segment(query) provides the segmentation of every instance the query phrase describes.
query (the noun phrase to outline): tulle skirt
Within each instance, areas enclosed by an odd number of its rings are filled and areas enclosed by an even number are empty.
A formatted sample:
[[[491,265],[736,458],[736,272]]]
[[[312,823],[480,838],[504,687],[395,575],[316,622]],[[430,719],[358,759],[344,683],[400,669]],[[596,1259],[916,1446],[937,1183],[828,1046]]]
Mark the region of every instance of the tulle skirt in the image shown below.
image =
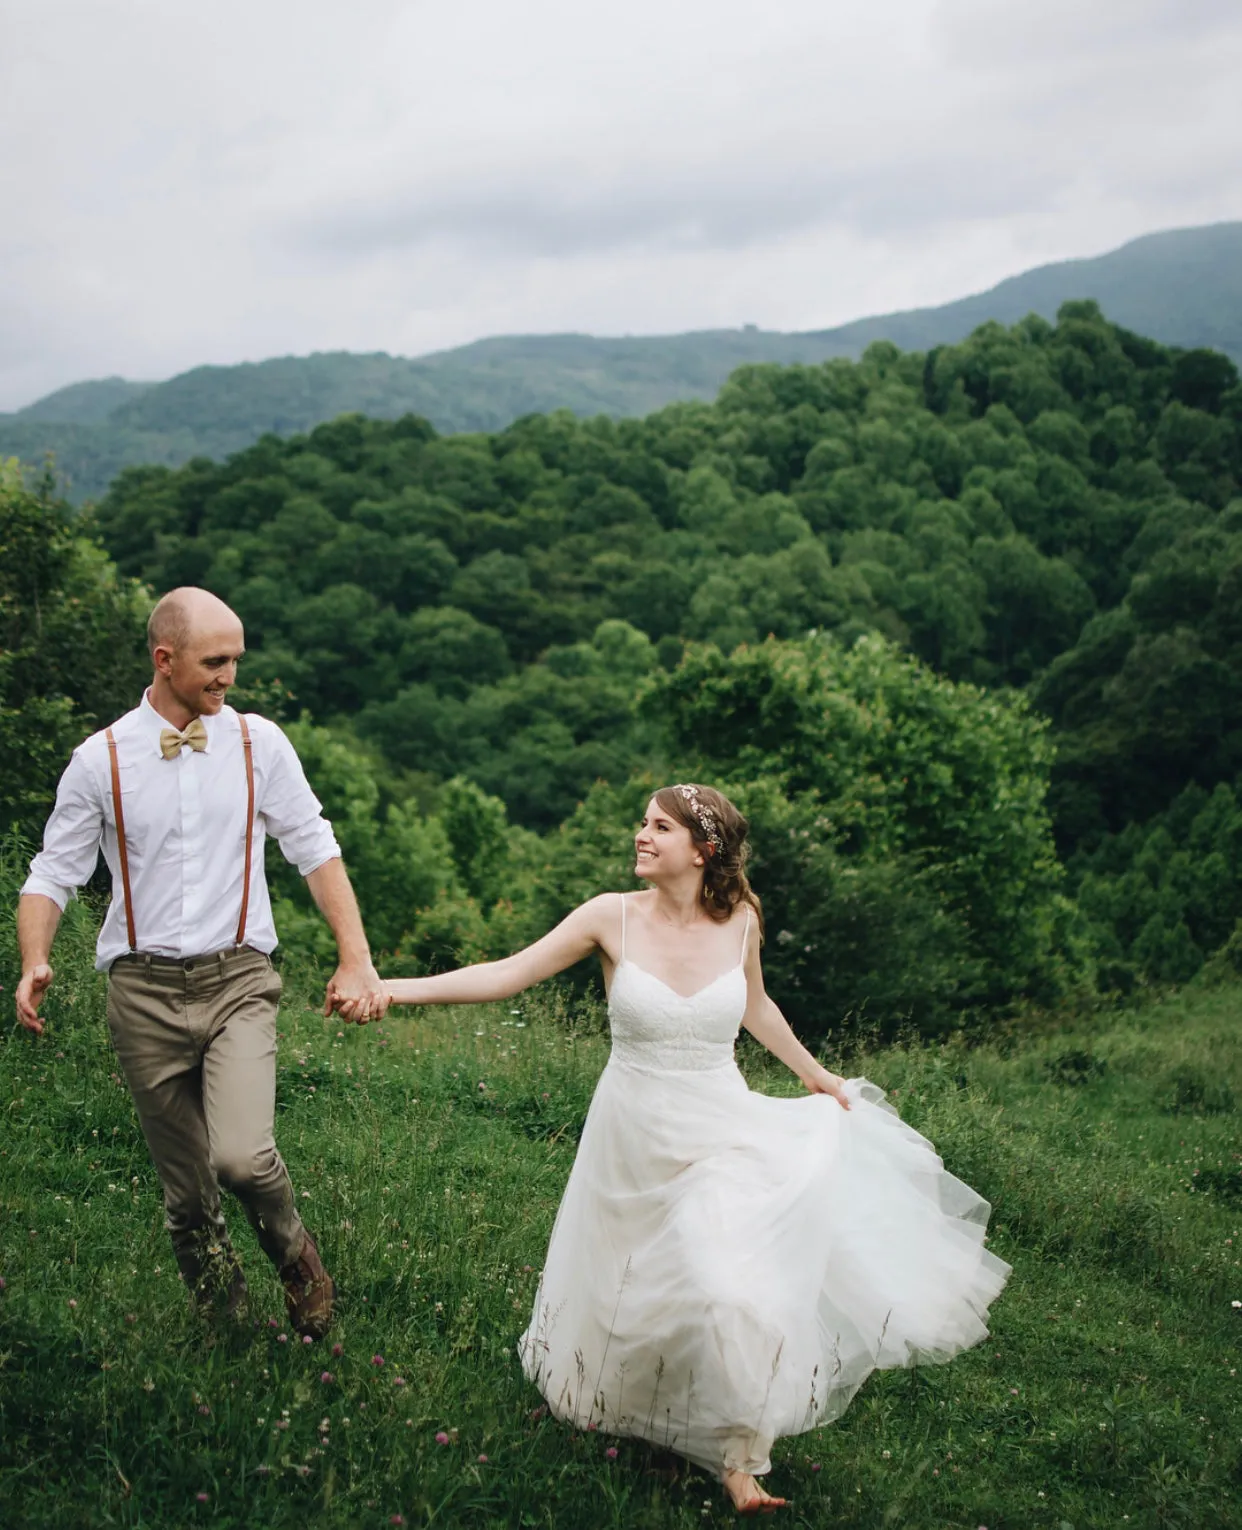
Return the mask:
[[[902,1122],[878,1088],[863,1078],[849,1080],[850,1112],[825,1095],[782,1100],[751,1092],[734,1063],[692,1071],[651,1071],[612,1059],[600,1079],[553,1231],[531,1321],[518,1346],[523,1365],[559,1420],[650,1441],[713,1471],[766,1472],[772,1442],[837,1418],[871,1370],[945,1361],[987,1336],[987,1308],[1001,1290],[1011,1267],[982,1246],[990,1205],[945,1169],[930,1142]]]

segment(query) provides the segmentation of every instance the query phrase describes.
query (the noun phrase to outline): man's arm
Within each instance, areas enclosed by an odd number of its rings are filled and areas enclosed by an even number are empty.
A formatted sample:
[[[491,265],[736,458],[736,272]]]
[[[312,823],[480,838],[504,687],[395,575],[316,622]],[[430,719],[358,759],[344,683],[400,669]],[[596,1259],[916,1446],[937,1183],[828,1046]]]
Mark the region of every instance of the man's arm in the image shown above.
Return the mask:
[[[17,923],[22,972],[15,994],[19,1023],[38,1036],[44,1028],[37,1011],[55,975],[47,961],[64,906],[95,870],[104,824],[102,807],[88,767],[77,749],[58,783],[56,803],[45,828],[43,848],[33,861],[18,903]]]
[[[252,718],[252,726],[259,723],[271,748],[269,773],[261,809],[267,828],[277,837],[284,858],[297,867],[337,941],[339,962],[326,990],[324,1014],[329,1016],[342,1000],[358,1001],[358,1013],[347,1016],[361,1022],[382,1016],[389,1002],[372,962],[356,901],[332,828],[322,815],[321,805],[312,791],[292,743],[277,725]]]
[[[389,999],[373,964],[354,893],[343,862],[338,856],[323,863],[305,877],[306,884],[335,937],[339,955],[338,965],[327,986],[324,1010],[325,1017],[343,1002],[358,1000],[357,1013],[350,1016],[362,1023],[371,1018],[381,1018],[388,1007]]]
[[[61,908],[54,900],[41,894],[24,894],[18,899],[17,928],[22,973],[15,995],[18,1018],[23,1026],[37,1035],[42,1034],[44,1024],[38,1015],[38,1009],[53,980],[53,970],[48,963],[51,947],[61,916]]]

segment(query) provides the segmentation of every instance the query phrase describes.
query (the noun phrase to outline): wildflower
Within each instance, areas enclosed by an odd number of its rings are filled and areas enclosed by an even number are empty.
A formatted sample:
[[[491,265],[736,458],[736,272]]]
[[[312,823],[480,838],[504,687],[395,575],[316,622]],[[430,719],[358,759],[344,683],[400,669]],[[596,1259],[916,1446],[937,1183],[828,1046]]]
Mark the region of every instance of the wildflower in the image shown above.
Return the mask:
[[[390,1523],[395,1526],[400,1526],[405,1524],[404,1517],[399,1513],[394,1513],[390,1518]]]
[[[4,1278],[0,1276],[0,1291],[4,1290],[6,1284]]]
[[[479,1464],[488,1464],[489,1460],[487,1455],[482,1453],[478,1455],[477,1460]]]
[[[477,1087],[479,1092],[485,1092],[487,1088],[485,1081],[479,1080]]]
[[[302,1342],[304,1346],[308,1346],[314,1343],[312,1335],[307,1334],[303,1336]]]
[[[71,1298],[68,1302],[69,1309],[76,1309],[78,1304],[76,1300]]]
[[[1010,1388],[1010,1395],[1018,1396],[1020,1391],[1016,1388]]]
[[[132,1313],[127,1313],[125,1316],[125,1323],[132,1326],[132,1325],[136,1324],[137,1320],[136,1314]]]
[[[882,1451],[882,1459],[887,1460],[891,1458],[891,1452],[886,1449]]]
[[[310,1466],[302,1464],[304,1465],[299,1465],[297,1469],[298,1475],[304,1477],[309,1475],[310,1471]]]
[[[200,1503],[205,1503],[209,1501],[209,1497],[208,1493],[204,1491],[201,1491],[196,1494],[196,1501]]]
[[[1234,1309],[1242,1309],[1242,1300],[1233,1300],[1230,1306]],[[75,1305],[72,1302],[71,1305]]]
[[[340,1358],[343,1354],[343,1345],[338,1342],[333,1344],[331,1352],[334,1358]]]
[[[618,1456],[618,1451],[616,1447],[609,1446],[606,1450],[604,1454],[609,1461],[616,1460]]]
[[[331,1372],[325,1370],[321,1374],[320,1380],[322,1384],[330,1384],[333,1382],[334,1378]]]
[[[813,1473],[817,1473],[821,1471],[822,1467],[821,1463],[812,1463],[810,1469]]]
[[[405,1383],[405,1379],[400,1376],[394,1377],[394,1385],[398,1387],[404,1387]]]
[[[210,1406],[204,1403],[199,1405],[197,1410],[200,1415],[205,1416],[209,1416],[211,1411]]]
[[[270,1474],[271,1469],[269,1465],[264,1464],[256,1467],[257,1475],[266,1476]]]
[[[385,1364],[384,1357],[378,1354],[372,1356],[371,1364],[375,1367],[379,1368]]]
[[[277,1342],[283,1344],[288,1343],[288,1337],[284,1332],[277,1335]]]
[[[269,1317],[268,1322],[268,1327],[274,1328],[278,1327],[278,1320],[274,1317]]]
[[[435,1433],[435,1442],[439,1445],[446,1445],[450,1442],[448,1433],[442,1430]]]

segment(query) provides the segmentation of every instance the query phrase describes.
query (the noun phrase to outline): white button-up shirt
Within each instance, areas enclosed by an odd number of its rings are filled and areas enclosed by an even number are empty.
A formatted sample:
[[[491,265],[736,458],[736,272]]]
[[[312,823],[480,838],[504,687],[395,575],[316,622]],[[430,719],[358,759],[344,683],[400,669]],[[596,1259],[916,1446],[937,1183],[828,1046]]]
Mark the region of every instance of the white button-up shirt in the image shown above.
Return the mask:
[[[187,959],[234,946],[241,907],[247,809],[247,783],[238,713],[226,705],[217,716],[203,716],[208,745],[200,753],[186,746],[172,759],[162,758],[159,733],[169,725],[145,698],[114,724],[137,946],[140,952]],[[94,872],[101,846],[112,877],[113,897],[97,942],[97,969],[104,970],[129,949],[107,741],[102,730],[77,747],[60,781],[41,852],[34,858],[22,892],[46,895],[62,909]],[[248,714],[255,782],[254,837],[246,945],[268,953],[278,944],[264,869],[264,838],[272,833],[284,855],[305,876],[341,853],[335,836],[307,782],[296,753],[280,727],[259,715]]]

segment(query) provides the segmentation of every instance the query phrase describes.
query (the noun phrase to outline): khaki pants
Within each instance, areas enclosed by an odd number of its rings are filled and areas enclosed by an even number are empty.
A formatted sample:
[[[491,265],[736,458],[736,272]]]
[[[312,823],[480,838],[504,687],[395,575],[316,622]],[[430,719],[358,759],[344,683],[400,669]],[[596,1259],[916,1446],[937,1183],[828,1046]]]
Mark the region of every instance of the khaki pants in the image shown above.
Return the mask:
[[[207,1278],[208,1268],[229,1247],[217,1188],[222,1183],[238,1197],[265,1253],[279,1269],[300,1255],[306,1233],[296,1212],[290,1179],[274,1142],[276,1019],[282,984],[268,957],[248,947],[182,961],[139,954],[119,958],[110,969],[107,1013],[109,1029],[163,1188],[166,1218],[179,1268],[193,1291]]]

